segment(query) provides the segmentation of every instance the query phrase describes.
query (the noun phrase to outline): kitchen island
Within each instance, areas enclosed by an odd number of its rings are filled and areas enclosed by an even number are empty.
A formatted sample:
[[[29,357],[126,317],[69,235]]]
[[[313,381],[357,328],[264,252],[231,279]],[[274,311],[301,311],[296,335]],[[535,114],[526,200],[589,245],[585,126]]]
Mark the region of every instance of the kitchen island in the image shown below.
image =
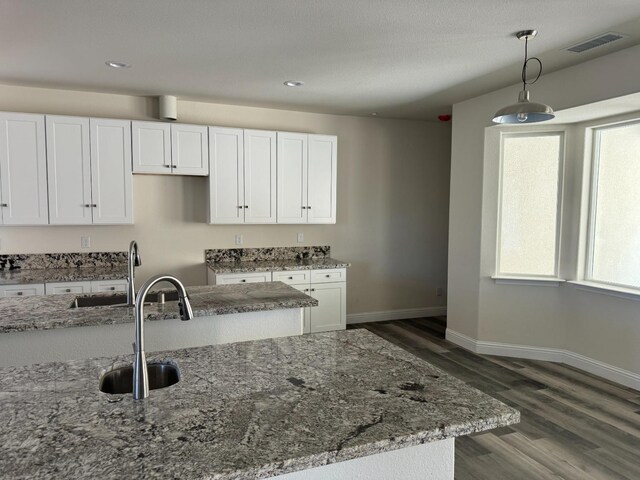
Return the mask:
[[[363,478],[373,480],[389,478],[453,479],[454,437],[517,423],[520,413],[365,330],[352,330],[194,348],[149,355],[149,359],[177,362],[182,379],[171,387],[152,391],[148,400],[135,402],[130,395],[110,395],[98,392],[98,379],[105,371],[131,362],[131,356],[95,359],[0,369],[0,471],[9,478],[99,478],[261,479],[282,476],[283,480],[327,478],[333,480]],[[355,477],[353,467],[365,477]]]
[[[188,322],[179,321],[178,301],[168,301],[163,304],[153,303],[144,307],[145,320],[153,322],[146,330],[148,351],[155,351],[291,335],[301,335],[303,327],[303,309],[318,305],[316,300],[281,282],[272,283],[187,287],[195,318]],[[88,297],[87,295],[64,294],[60,295],[5,298],[0,299],[0,366],[19,365],[124,354],[130,352],[133,339],[133,308],[121,305],[73,308],[75,299]],[[98,294],[90,297],[109,297],[111,294]]]

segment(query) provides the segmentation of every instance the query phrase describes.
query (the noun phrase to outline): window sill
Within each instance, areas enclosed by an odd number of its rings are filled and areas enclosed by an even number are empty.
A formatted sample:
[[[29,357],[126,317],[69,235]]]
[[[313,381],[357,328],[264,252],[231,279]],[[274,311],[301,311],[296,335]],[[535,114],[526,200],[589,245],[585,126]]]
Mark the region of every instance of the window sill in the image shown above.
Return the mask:
[[[526,285],[531,286],[558,286],[566,280],[559,278],[530,277],[524,276],[492,276],[491,278],[498,284]]]
[[[620,287],[586,281],[569,281],[568,283],[573,285],[577,289],[588,292],[606,295],[633,300],[640,301],[640,290],[630,288]]]

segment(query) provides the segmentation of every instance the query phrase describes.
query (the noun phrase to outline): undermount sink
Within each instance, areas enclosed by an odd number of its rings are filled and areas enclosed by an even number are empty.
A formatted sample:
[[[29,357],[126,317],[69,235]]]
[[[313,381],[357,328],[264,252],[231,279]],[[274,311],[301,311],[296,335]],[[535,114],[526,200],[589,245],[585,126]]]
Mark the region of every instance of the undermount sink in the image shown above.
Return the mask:
[[[99,307],[102,306],[126,306],[127,302],[127,294],[116,294],[118,295],[102,296],[86,296],[76,297],[69,308]],[[177,292],[172,291],[164,293],[165,301],[178,301],[178,296]],[[148,303],[158,303],[158,293],[148,294],[145,300]]]
[[[127,366],[107,372],[100,378],[99,391],[110,394],[125,394],[133,392],[133,366]],[[169,363],[147,363],[149,390],[155,390],[171,386],[179,382],[180,378],[180,373],[177,365]]]

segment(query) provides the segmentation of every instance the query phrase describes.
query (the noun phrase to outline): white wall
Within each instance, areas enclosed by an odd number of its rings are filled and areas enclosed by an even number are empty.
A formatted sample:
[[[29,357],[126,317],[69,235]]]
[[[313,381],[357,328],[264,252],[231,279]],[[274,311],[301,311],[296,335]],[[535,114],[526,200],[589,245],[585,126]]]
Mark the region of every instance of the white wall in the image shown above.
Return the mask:
[[[454,105],[453,112],[450,220],[449,241],[449,275],[448,328],[477,340],[566,349],[617,367],[640,373],[640,302],[580,291],[569,285],[546,287],[497,284],[488,277],[494,273],[495,264],[498,157],[484,155],[485,128],[492,125],[491,119],[496,110],[516,101],[519,86],[515,85]],[[543,76],[532,88],[532,99],[546,103],[559,110],[635,93],[640,90],[640,47],[634,47]],[[576,264],[575,227],[570,219],[565,219],[565,246],[562,251],[565,270]],[[576,179],[570,179],[565,198],[570,202],[577,202]]]
[[[296,245],[296,232],[304,232],[306,245],[329,244],[335,257],[352,263],[348,278],[348,313],[354,313],[446,305],[445,297],[435,297],[436,287],[446,287],[446,267],[450,147],[450,125],[438,123],[327,115],[206,103],[179,101],[178,114],[181,122],[338,135],[338,191],[337,224],[316,226],[211,226],[206,224],[207,180],[200,177],[134,176],[134,226],[56,227],[0,227],[0,253],[31,253],[80,251],[80,235],[91,235],[91,251],[126,250],[131,239],[138,239],[144,262],[138,273],[138,284],[151,274],[166,272],[175,273],[189,285],[205,284],[204,249],[233,247],[234,233],[244,234],[244,247]],[[155,100],[142,97],[0,85],[0,110],[152,120],[156,114]]]

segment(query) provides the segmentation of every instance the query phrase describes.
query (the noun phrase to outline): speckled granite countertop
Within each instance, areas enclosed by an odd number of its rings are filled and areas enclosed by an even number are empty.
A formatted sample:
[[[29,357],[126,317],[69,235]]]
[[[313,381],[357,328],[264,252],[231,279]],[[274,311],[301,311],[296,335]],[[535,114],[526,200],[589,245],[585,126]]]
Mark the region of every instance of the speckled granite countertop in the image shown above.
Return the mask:
[[[98,325],[128,323],[133,323],[133,309],[125,306],[70,308],[74,298],[87,295],[64,294],[60,295],[0,298],[0,333]],[[281,282],[269,283],[187,287],[187,289],[195,317],[204,316],[317,306],[318,301]],[[158,320],[179,318],[177,302],[167,302],[163,305],[153,304],[144,307],[146,320]],[[111,294],[101,294],[107,297]]]
[[[269,271],[280,271],[303,270],[343,268],[350,267],[350,263],[345,262],[328,257],[322,258],[291,259],[273,260],[253,261],[207,262],[208,268],[217,274],[230,273],[264,272]]]
[[[155,359],[170,359],[178,363],[182,379],[176,386],[152,391],[148,400],[135,403],[130,395],[109,395],[98,392],[98,378],[105,369],[131,361],[131,357],[106,358],[0,369],[0,470],[6,478],[81,479],[163,478],[236,480],[263,478],[518,423],[520,413],[365,330],[351,330],[180,350],[149,355]]]
[[[40,269],[20,269],[0,271],[0,285],[70,282],[79,281],[118,280],[127,278],[127,265],[115,267],[108,266],[102,267],[64,268]]]

